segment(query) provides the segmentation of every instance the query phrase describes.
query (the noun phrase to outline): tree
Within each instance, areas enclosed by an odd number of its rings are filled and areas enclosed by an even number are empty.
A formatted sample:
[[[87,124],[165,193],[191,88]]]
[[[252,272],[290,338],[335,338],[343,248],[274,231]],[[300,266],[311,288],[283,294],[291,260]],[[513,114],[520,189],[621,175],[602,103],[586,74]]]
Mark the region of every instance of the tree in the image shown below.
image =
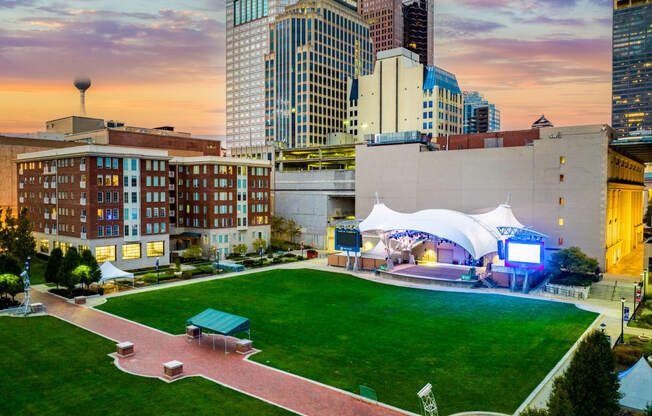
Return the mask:
[[[8,207],[4,214],[4,220],[0,224],[0,249],[7,252],[11,252],[10,250],[13,243],[14,237],[14,231],[16,224],[16,220],[13,215],[13,211],[11,207]]]
[[[270,223],[271,235],[276,238],[282,238],[285,233],[286,225],[286,220],[282,217],[275,216],[271,216]]]
[[[36,250],[36,241],[32,235],[33,227],[32,229],[32,224],[27,217],[27,209],[23,208],[18,216],[15,229],[13,235],[13,246],[11,252],[22,261],[26,261],[28,257],[34,255]]]
[[[12,296],[12,300],[14,300],[16,294],[22,292],[23,286],[21,278],[13,274],[8,273],[0,275],[0,295],[8,294]]]
[[[82,285],[87,287],[91,283],[90,278],[90,274],[91,270],[89,266],[82,264],[75,268],[72,272],[73,280],[81,283]]]
[[[526,409],[517,416],[548,416],[549,414],[547,410],[543,409],[535,409],[530,408]]]
[[[8,254],[3,254],[5,255],[0,255],[0,273],[7,273],[11,274],[18,275],[22,272],[22,269],[19,261],[14,257]]]
[[[599,331],[593,331],[580,343],[566,372],[555,381],[548,406],[550,416],[612,416],[618,414],[620,393],[618,392],[619,384],[615,367],[615,360],[608,341],[605,334]]]
[[[201,258],[202,256],[202,251],[199,245],[193,245],[183,251],[183,257],[186,259],[193,260],[197,260]]]
[[[652,404],[648,404],[645,409],[644,414],[646,416],[652,416]]]
[[[555,252],[550,258],[548,270],[551,275],[553,283],[587,285],[591,283],[599,272],[599,264],[597,260],[587,256],[577,247],[572,247]]]
[[[233,247],[233,251],[237,254],[244,256],[247,252],[247,248],[246,244],[238,244]]]
[[[99,266],[95,258],[92,254],[90,250],[87,249],[82,251],[81,256],[80,264],[84,265],[89,267],[89,271],[86,280],[81,282],[84,283],[88,286],[93,283],[98,282],[101,278],[101,271]]]
[[[258,252],[262,249],[263,251],[267,246],[267,242],[262,238],[258,238],[253,242],[253,246],[256,252]]]
[[[295,238],[301,235],[301,228],[297,226],[296,222],[294,220],[290,219],[291,220],[287,220],[286,230],[286,234],[287,234],[290,240],[290,241],[294,243]]]
[[[67,248],[66,254],[63,259],[58,275],[57,274],[58,283],[62,285],[72,292],[79,281],[73,272],[77,267],[80,263],[80,257],[77,251],[74,247]]]
[[[48,260],[45,272],[45,281],[48,283],[56,283],[57,287],[59,287],[59,279],[58,281],[59,274],[63,261],[63,256],[62,252],[60,248],[54,248],[51,252]]]

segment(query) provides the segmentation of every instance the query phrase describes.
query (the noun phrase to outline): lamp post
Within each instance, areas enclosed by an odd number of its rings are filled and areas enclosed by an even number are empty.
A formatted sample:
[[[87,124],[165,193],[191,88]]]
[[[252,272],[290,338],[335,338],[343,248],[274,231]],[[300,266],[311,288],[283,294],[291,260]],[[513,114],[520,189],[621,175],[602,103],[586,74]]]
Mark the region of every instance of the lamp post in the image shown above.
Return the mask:
[[[159,279],[159,258],[157,257],[155,265],[157,274],[157,284],[158,286],[160,282]]]
[[[603,322],[599,325],[602,333],[605,333],[606,328],[606,324]]]
[[[624,312],[625,298],[623,297],[621,297],[621,327],[620,342],[623,343],[624,343]]]
[[[635,321],[637,319],[635,318],[636,312],[636,303],[637,287],[638,285],[635,281],[633,285],[634,287],[633,302],[633,306],[632,317],[631,319]]]

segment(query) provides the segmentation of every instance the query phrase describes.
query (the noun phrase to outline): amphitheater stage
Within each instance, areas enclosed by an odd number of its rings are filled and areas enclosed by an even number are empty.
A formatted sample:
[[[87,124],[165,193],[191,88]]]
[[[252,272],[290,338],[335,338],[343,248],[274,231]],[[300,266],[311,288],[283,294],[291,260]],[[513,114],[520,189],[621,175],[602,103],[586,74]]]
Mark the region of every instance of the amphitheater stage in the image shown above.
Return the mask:
[[[426,284],[443,286],[471,288],[477,284],[479,280],[461,280],[460,275],[469,273],[471,266],[466,266],[442,263],[437,263],[433,264],[423,265],[407,264],[397,265],[390,271],[381,271],[381,275],[386,278],[421,284]],[[478,274],[479,272],[482,268],[476,268]]]

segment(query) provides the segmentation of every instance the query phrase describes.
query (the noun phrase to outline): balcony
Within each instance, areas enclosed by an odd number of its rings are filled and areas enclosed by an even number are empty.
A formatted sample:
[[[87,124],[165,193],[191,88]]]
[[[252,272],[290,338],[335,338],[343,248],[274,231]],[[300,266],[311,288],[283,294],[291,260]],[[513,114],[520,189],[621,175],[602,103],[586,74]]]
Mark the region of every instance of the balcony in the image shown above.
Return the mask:
[[[24,197],[20,196],[22,197],[19,197],[19,201],[20,203],[24,203]]]
[[[169,189],[170,191],[174,191],[175,189],[175,185],[173,184],[169,184]]]
[[[176,197],[169,197],[169,203],[171,204],[175,204],[176,199],[174,198]]]
[[[80,171],[86,171],[86,165],[84,164],[80,164]]]
[[[24,183],[19,183],[19,189],[24,189]]]
[[[49,199],[50,198],[46,197],[44,199],[44,204],[49,204]]]
[[[86,188],[86,183],[85,181],[81,181],[80,184],[80,188]]]
[[[85,233],[80,233],[80,237],[81,239],[85,239],[87,238],[87,234]]]
[[[86,223],[86,216],[81,216],[80,218],[80,222],[82,223]]]
[[[84,198],[80,198],[80,205],[86,205],[87,203],[86,199]]]
[[[44,218],[46,219],[50,219],[50,215],[49,212],[45,212],[44,214]]]
[[[175,217],[176,213],[174,210],[170,210],[172,211],[169,211],[169,216],[171,217]]]
[[[169,171],[168,174],[169,178],[171,178],[175,177],[175,172],[173,171]]]

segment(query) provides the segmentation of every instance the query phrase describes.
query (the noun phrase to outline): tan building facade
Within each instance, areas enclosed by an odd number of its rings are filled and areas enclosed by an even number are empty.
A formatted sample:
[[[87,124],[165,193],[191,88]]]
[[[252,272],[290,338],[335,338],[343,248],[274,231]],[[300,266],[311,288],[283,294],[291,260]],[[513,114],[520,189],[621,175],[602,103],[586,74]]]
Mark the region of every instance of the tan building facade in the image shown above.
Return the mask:
[[[463,97],[454,75],[440,68],[420,64],[418,55],[404,48],[397,48],[379,52],[373,74],[363,76],[356,80],[348,80],[349,101],[347,127],[347,132],[357,136],[357,141],[362,141],[377,134],[416,131],[427,134],[432,138],[448,134],[460,134],[463,130]]]
[[[526,146],[504,147],[443,151],[421,152],[418,144],[383,146],[358,146],[356,157],[356,218],[366,218],[375,203],[377,191],[382,202],[395,211],[410,212],[432,208],[450,209],[472,214],[484,212],[509,199],[515,215],[522,223],[547,236],[546,251],[548,255],[559,249],[578,246],[588,255],[599,260],[602,268],[607,270],[643,241],[643,178],[644,166],[609,149],[609,141],[615,137],[615,132],[606,125],[584,126],[540,129],[539,138]]]

